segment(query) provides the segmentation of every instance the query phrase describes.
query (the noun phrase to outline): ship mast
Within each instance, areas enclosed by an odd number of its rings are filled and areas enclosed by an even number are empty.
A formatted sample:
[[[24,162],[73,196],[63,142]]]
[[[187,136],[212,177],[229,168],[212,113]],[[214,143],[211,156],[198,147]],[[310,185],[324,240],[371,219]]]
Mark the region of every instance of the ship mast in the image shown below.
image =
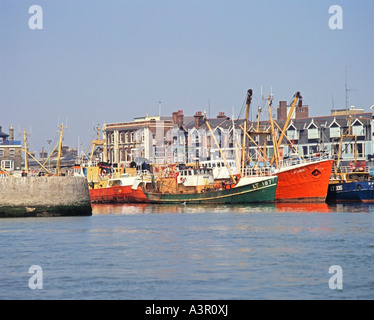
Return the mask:
[[[289,112],[285,123],[284,125],[277,143],[277,148],[279,149],[279,147],[281,144],[290,121],[295,109],[297,101],[299,101],[299,106],[302,106],[302,97],[299,91],[294,96],[294,98]],[[275,157],[276,152],[280,151],[278,150],[275,152],[271,160],[271,164],[274,163]]]
[[[272,116],[272,112],[271,108],[273,99],[273,94],[269,95],[267,99],[268,101],[269,123],[270,121],[270,130],[273,143],[274,152],[273,156],[275,160],[275,164],[277,169],[279,168],[279,150],[278,143],[276,137],[274,126],[274,122]]]
[[[27,140],[25,128],[24,128],[23,132],[24,136],[24,145],[25,161],[25,173],[27,174],[29,169],[28,162],[28,151]]]
[[[93,158],[94,154],[95,151],[98,146],[102,146],[103,150],[103,161],[106,162],[107,160],[107,158],[105,150],[105,141],[102,139],[100,139],[100,127],[99,125],[95,128],[97,131],[97,138],[96,140],[92,140],[85,152],[86,155],[88,151],[91,146],[92,146],[91,152],[90,155],[90,161],[93,162]]]
[[[352,138],[351,143],[353,139],[354,141],[354,162],[356,167],[358,155],[357,144],[357,135],[353,135],[351,132],[352,120],[353,116],[349,113],[348,118],[348,131],[347,133],[342,135],[339,142],[339,147],[338,151],[336,164],[334,170],[335,174],[336,174],[338,173],[338,169],[340,165],[340,161],[342,152],[342,146],[344,138]]]
[[[240,161],[239,156],[240,158],[238,147],[237,139],[236,134],[237,134],[236,131],[234,117],[234,107],[233,110],[232,122],[233,134],[233,140],[235,148],[235,157],[236,163],[237,173],[240,173]]]
[[[62,151],[63,133],[63,122],[60,127],[60,135],[58,147],[58,153],[56,167],[56,175],[58,176],[60,175],[61,167],[60,169],[61,159]]]
[[[243,130],[244,132],[243,136],[242,149],[241,164],[242,176],[244,176],[245,160],[245,153],[247,148],[247,144],[246,135],[248,129],[249,115],[249,111],[253,93],[252,89],[250,89],[247,91],[246,110],[245,115],[244,128]]]

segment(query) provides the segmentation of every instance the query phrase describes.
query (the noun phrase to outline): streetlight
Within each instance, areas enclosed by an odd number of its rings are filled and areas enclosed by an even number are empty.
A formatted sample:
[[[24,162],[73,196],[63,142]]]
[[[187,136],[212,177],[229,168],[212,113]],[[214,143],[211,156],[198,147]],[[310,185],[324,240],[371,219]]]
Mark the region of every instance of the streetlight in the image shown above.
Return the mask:
[[[49,145],[49,154],[50,154],[51,150],[50,143],[51,145],[52,140],[47,140],[47,142]],[[51,171],[50,164],[50,157],[51,155],[49,155],[48,163],[49,162],[48,168],[50,172]]]

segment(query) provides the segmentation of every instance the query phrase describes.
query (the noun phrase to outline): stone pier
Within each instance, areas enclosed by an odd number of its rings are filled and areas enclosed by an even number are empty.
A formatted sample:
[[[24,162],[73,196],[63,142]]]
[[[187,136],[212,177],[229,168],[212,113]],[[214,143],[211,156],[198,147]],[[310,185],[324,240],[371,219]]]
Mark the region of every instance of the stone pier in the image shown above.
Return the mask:
[[[11,177],[0,178],[0,218],[9,217],[22,217],[77,216],[88,216],[92,215],[92,210],[87,181],[84,177],[65,176],[59,177],[23,177],[19,178]]]

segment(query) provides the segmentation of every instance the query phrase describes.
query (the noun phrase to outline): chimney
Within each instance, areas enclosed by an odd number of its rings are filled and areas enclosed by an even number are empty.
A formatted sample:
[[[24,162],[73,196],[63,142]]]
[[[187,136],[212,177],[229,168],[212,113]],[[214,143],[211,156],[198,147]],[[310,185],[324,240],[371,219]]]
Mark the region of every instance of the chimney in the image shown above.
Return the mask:
[[[184,123],[184,117],[183,110],[178,110],[177,117],[177,123],[178,127],[181,127]]]
[[[216,117],[219,119],[227,118],[225,114],[225,112],[219,112],[218,116]]]
[[[194,117],[195,123],[195,128],[197,128],[201,127],[204,121],[204,116],[200,110],[198,113],[197,111]]]
[[[301,119],[310,117],[309,116],[309,106],[307,105],[303,105],[300,107],[301,106],[296,107],[296,119]]]
[[[284,121],[287,119],[287,101],[279,101],[280,104],[277,110],[277,120]]]
[[[177,120],[178,112],[173,112],[172,114],[173,124],[177,124]]]
[[[14,129],[12,125],[11,126],[9,130],[9,141],[14,141]]]

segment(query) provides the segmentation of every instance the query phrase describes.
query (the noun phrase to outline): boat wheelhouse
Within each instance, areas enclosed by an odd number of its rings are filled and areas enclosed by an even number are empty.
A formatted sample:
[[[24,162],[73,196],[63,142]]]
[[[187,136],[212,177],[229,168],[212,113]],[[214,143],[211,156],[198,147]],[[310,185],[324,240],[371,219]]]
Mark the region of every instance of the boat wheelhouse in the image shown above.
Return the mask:
[[[217,180],[229,179],[231,175],[236,175],[239,173],[237,168],[237,164],[235,160],[226,160],[226,165],[223,160],[219,159],[217,160],[213,160],[201,161],[200,164],[203,168],[212,169],[214,179]]]

